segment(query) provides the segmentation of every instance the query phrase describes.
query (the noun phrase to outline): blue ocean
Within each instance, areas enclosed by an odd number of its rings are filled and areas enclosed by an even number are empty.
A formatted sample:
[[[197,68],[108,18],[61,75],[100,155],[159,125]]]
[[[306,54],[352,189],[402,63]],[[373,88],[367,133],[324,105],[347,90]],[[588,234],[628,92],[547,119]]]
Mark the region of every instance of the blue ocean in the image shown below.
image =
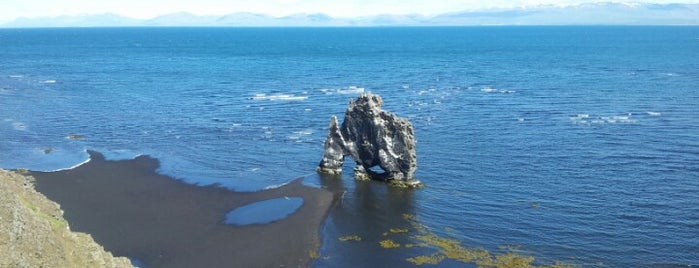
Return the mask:
[[[0,29],[0,168],[49,171],[71,168],[88,160],[87,149],[98,151],[114,161],[147,154],[162,161],[159,172],[196,185],[218,184],[239,191],[254,191],[280,185],[303,176],[306,184],[345,192],[320,231],[323,241],[313,267],[411,267],[407,258],[436,252],[432,247],[381,248],[378,243],[395,234],[386,231],[411,225],[404,217],[411,214],[421,227],[437,235],[457,240],[462,246],[502,253],[511,252],[534,257],[536,264],[568,263],[588,267],[693,267],[699,265],[699,27],[630,27],[596,26],[502,27],[366,28],[98,28]],[[342,179],[330,183],[317,179],[316,171],[331,115],[343,118],[348,101],[365,91],[382,95],[385,109],[413,121],[417,142],[418,170],[415,176],[427,186],[417,190],[396,189],[379,182],[354,182],[351,165],[346,165]],[[476,267],[447,258],[438,267]],[[346,235],[360,235],[362,242],[337,240]],[[411,243],[409,236],[392,238],[402,244]]]

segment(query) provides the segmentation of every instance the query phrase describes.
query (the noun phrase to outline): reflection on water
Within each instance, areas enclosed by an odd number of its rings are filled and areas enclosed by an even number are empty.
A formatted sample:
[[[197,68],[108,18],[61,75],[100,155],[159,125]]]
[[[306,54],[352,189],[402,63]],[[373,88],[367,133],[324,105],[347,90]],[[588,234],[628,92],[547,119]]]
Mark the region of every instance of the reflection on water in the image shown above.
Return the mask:
[[[379,243],[387,238],[382,235],[392,229],[397,230],[411,228],[410,223],[404,220],[402,214],[415,214],[414,201],[414,190],[391,187],[384,183],[372,181],[354,181],[350,165],[346,165],[342,176],[318,175],[321,187],[331,190],[341,195],[336,205],[332,210],[322,229],[323,241],[319,257],[312,265],[316,267],[361,267],[369,262],[376,267],[402,265],[408,265],[404,258],[411,257],[407,252],[399,251],[389,254],[376,254],[384,250]],[[346,242],[339,241],[342,237]]]
[[[346,169],[343,175],[311,175],[306,178],[310,183],[319,185],[340,195],[337,205],[332,209],[323,229],[323,245],[313,267],[359,267],[369,262],[379,267],[400,267],[429,264],[444,267],[546,267],[567,268],[576,266],[558,262],[548,265],[541,265],[532,257],[518,252],[516,248],[505,248],[501,251],[492,253],[487,250],[476,247],[466,247],[458,240],[431,229],[418,221],[414,195],[420,190],[392,187],[384,183],[372,181],[354,181],[350,173]]]

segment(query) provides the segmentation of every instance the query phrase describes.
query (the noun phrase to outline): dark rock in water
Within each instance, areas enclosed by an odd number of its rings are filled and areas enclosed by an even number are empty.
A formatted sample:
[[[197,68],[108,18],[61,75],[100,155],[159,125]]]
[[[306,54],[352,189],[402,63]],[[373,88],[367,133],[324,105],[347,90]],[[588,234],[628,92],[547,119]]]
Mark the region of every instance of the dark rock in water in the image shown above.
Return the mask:
[[[345,113],[345,119],[339,128],[336,116],[331,117],[328,136],[325,141],[325,148],[324,155],[317,170],[324,173],[337,174],[341,172],[345,156],[350,155],[356,162],[355,179],[373,179],[390,181],[394,184],[408,186],[417,186],[421,184],[413,177],[417,167],[414,132],[412,124],[406,119],[380,109],[383,102],[380,96],[372,94],[362,94],[355,100],[350,100],[349,106]],[[371,169],[379,166],[384,172],[380,173]]]
[[[332,116],[329,128],[329,133],[325,141],[324,150],[324,154],[317,171],[330,174],[340,174],[342,170],[342,166],[344,161],[345,151],[345,144],[342,133],[338,125],[338,121],[336,116]]]
[[[73,140],[79,140],[85,138],[85,136],[84,135],[76,134],[72,134],[65,137],[68,139]]]

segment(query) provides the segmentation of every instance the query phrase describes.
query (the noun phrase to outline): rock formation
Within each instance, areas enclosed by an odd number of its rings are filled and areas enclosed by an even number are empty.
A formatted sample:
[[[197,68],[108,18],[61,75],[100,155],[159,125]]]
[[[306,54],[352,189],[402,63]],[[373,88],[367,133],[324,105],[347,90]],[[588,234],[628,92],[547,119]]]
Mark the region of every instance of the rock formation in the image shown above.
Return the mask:
[[[417,166],[413,125],[407,119],[399,117],[381,109],[383,101],[380,96],[368,93],[360,95],[356,100],[350,100],[349,106],[345,113],[343,124],[339,127],[337,117],[332,116],[329,128],[329,133],[325,141],[324,154],[317,170],[324,173],[337,174],[341,172],[345,156],[349,154],[356,162],[355,170],[355,179],[377,179],[408,186],[417,186],[421,184],[413,177]],[[384,173],[371,170],[376,167],[380,167]]]

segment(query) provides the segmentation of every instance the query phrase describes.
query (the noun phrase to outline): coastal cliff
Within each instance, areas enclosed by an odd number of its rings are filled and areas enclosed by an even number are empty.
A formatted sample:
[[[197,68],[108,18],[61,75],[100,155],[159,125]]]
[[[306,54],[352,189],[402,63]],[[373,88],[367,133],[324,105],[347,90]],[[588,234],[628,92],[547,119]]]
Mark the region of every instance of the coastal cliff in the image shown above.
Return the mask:
[[[94,241],[90,235],[70,231],[68,223],[63,217],[63,213],[58,204],[48,199],[34,189],[33,178],[8,171],[0,170],[0,267],[133,267],[128,259],[123,257],[115,257]]]
[[[350,100],[342,125],[338,127],[338,119],[332,115],[329,127],[329,133],[325,141],[324,153],[317,170],[322,173],[337,174],[341,173],[344,157],[349,154],[355,161],[354,175],[356,179],[373,179],[386,181],[404,186],[418,186],[422,184],[413,176],[417,168],[417,158],[415,148],[415,139],[413,126],[406,118],[402,118],[381,109],[384,100],[378,95],[368,93],[360,95],[356,100]],[[383,172],[371,170],[379,166]]]

